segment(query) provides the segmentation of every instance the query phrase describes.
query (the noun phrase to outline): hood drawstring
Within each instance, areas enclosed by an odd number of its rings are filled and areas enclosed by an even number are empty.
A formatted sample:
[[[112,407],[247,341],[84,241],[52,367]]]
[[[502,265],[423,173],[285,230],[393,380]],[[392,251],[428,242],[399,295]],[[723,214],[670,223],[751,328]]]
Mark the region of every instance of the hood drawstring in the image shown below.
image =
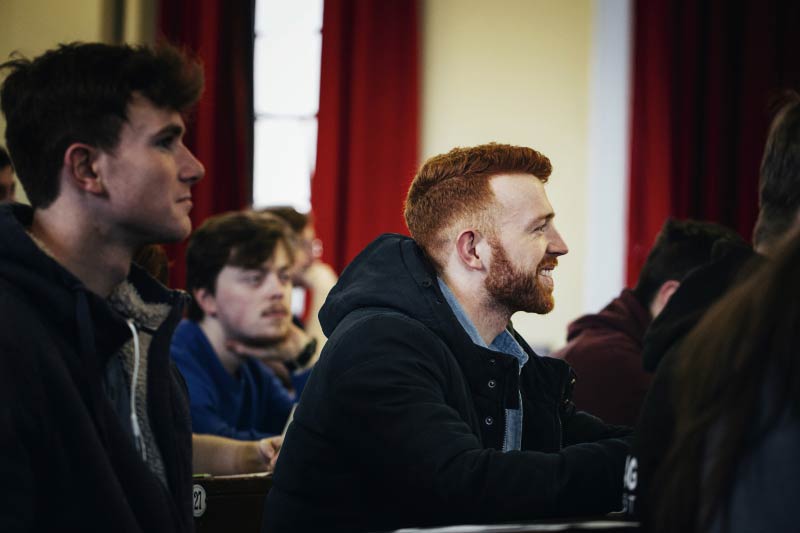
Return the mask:
[[[132,333],[134,346],[134,366],[132,374],[130,390],[130,400],[131,422],[135,445],[141,455],[143,460],[147,463],[147,451],[141,431],[136,410],[136,403],[135,403],[140,363],[140,356],[139,335],[133,320],[129,319],[126,322]]]

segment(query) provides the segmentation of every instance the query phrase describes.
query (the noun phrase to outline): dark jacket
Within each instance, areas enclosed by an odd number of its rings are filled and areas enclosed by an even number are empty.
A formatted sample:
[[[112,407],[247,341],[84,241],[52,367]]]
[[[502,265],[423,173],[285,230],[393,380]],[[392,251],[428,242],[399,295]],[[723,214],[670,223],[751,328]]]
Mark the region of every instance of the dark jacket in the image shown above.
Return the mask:
[[[562,358],[575,370],[578,378],[573,400],[579,409],[587,411],[609,423],[633,426],[636,422],[642,402],[650,384],[651,376],[642,368],[642,340],[651,321],[649,309],[642,305],[631,290],[626,289],[599,313],[585,315],[570,324],[568,328],[567,345],[552,356]]]
[[[150,470],[134,447],[128,420],[121,420],[104,390],[103,381],[107,361],[132,337],[123,317],[39,248],[24,231],[33,217],[30,208],[18,205],[0,207],[0,352],[0,521],[1,531],[105,531],[126,532],[191,531],[191,429],[185,386],[168,356],[170,335],[181,314],[183,296],[167,290],[135,267],[129,278],[144,300],[174,305],[168,319],[153,335],[148,356],[148,405],[151,426],[163,460],[168,487]]]
[[[606,512],[618,508],[624,458],[628,448],[628,429],[608,426],[588,414],[576,412],[570,398],[573,374],[564,361],[537,357],[519,335],[514,335],[531,357],[519,376],[516,358],[473,345],[440,292],[433,269],[413,240],[399,235],[384,235],[367,247],[345,271],[320,312],[321,323],[329,339],[302,396],[279,459],[272,488],[266,502],[264,532],[341,530],[350,531],[391,529],[406,526],[493,521]],[[520,388],[524,410],[522,451],[502,453],[506,408],[517,408]]]
[[[651,504],[659,489],[652,482],[673,443],[676,418],[673,403],[673,389],[677,386],[673,377],[680,353],[680,344],[708,310],[715,303],[742,277],[756,267],[761,258],[748,246],[722,242],[715,245],[710,262],[690,272],[646,333],[644,343],[643,362],[646,370],[655,373],[651,387],[645,397],[636,430],[633,450],[627,462],[623,505],[628,514],[641,518],[646,525],[650,521]]]

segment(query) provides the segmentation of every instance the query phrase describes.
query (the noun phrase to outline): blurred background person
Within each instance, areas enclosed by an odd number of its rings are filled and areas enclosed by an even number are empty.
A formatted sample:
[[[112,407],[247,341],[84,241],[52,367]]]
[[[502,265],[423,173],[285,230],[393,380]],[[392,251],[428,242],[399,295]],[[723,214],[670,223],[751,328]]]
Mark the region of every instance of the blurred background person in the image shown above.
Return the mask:
[[[753,234],[753,247],[716,245],[710,263],[689,274],[645,335],[643,359],[646,369],[657,372],[644,403],[627,469],[623,502],[628,513],[649,519],[654,499],[651,490],[656,470],[662,466],[676,434],[676,407],[673,392],[681,383],[672,384],[676,377],[674,370],[681,350],[681,344],[689,333],[703,318],[709,308],[730,290],[748,280],[760,263],[771,260],[782,239],[798,230],[800,210],[800,97],[795,93],[789,93],[772,122],[761,162],[759,215]]]
[[[321,261],[323,243],[316,236],[312,213],[304,214],[289,206],[265,208],[259,212],[277,216],[288,224],[294,234],[295,252],[295,266],[292,278],[295,289],[292,300],[292,309],[296,324],[304,329],[306,333],[316,340],[315,350],[311,359],[307,364],[312,365],[318,357],[326,340],[320,324],[318,313],[332,287],[336,284],[338,277],[331,266]]]
[[[259,349],[283,342],[291,328],[291,272],[294,257],[291,240],[282,223],[248,212],[231,212],[209,218],[191,236],[186,257],[188,278],[186,287],[192,296],[187,319],[179,324],[172,339],[171,355],[186,380],[189,391],[193,431],[245,440],[258,439],[281,434],[297,397],[288,392],[271,370],[251,355]],[[298,395],[305,380],[296,382]]]
[[[668,368],[672,374],[671,398],[675,408],[675,436],[664,460],[655,473],[648,498],[653,512],[646,517],[655,531],[683,532],[704,531],[734,533],[756,531],[785,532],[798,530],[794,508],[800,488],[800,368],[797,350],[800,340],[800,237],[796,231],[783,250],[775,251],[774,257],[713,307],[678,349],[674,363]]]
[[[689,272],[710,260],[714,244],[721,240],[743,241],[735,232],[718,224],[688,220],[682,221],[668,218],[657,237],[633,289],[624,289],[621,294],[598,313],[583,316],[569,325],[566,346],[552,356],[564,359],[575,369],[580,386],[575,389],[574,400],[578,408],[590,412],[611,424],[634,425],[652,377],[642,366],[643,337],[652,320],[659,315]]]
[[[211,435],[192,433],[192,469],[194,474],[232,475],[273,470],[282,442],[282,437],[278,436],[249,441],[245,441]],[[166,286],[169,280],[169,261],[163,246],[155,244],[148,244],[139,248],[134,255],[133,262],[143,268],[153,277]]]

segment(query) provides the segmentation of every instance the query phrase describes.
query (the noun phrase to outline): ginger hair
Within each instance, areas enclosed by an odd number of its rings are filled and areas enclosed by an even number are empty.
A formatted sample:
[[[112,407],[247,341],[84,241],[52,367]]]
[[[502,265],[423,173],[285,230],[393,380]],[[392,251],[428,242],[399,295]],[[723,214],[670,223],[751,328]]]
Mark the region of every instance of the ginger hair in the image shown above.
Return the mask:
[[[432,261],[440,273],[444,263],[443,253],[446,243],[456,236],[449,234],[458,222],[476,225],[481,230],[491,233],[492,209],[495,204],[494,195],[489,185],[492,177],[503,174],[531,174],[545,184],[552,171],[550,159],[532,148],[502,144],[492,143],[473,147],[457,148],[429,159],[424,163],[412,181],[405,203],[404,214],[407,226],[412,236]]]

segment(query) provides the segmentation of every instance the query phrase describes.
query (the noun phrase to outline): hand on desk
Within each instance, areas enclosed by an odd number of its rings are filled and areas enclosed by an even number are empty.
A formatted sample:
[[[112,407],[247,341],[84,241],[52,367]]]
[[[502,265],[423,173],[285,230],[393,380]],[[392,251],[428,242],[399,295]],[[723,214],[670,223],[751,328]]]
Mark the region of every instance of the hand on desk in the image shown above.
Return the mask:
[[[279,454],[283,439],[280,435],[255,441],[243,441],[212,435],[193,434],[192,438],[193,454],[193,473],[204,473],[214,475],[231,475],[261,472],[269,472],[273,470]]]
[[[283,436],[277,436],[275,437],[265,438],[258,441],[259,451],[262,457],[263,461],[267,466],[267,471],[273,471],[282,445],[283,440]]]

